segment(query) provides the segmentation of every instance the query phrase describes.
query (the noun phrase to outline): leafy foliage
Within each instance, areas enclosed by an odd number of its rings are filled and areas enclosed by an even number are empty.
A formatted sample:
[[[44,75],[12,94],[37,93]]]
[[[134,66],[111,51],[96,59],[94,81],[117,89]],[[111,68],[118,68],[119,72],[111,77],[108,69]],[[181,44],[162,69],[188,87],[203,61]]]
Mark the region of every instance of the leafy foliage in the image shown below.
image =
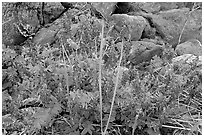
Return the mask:
[[[108,36],[107,30],[111,27],[107,23],[105,30],[105,45],[104,49],[103,62],[99,61],[99,50],[101,39],[101,35],[100,22],[88,12],[71,22],[71,28],[67,28],[67,33],[72,31],[72,35],[68,38],[64,37],[59,38],[59,45],[46,45],[42,46],[32,45],[27,45],[22,48],[22,54],[18,55],[14,50],[3,47],[3,69],[2,73],[3,85],[2,101],[3,109],[3,117],[2,122],[3,134],[71,134],[90,135],[101,134],[100,128],[100,124],[99,85],[98,81],[99,71],[99,62],[102,65],[102,78],[101,82],[102,86],[103,106],[103,120],[103,131],[108,120],[118,70],[120,70],[114,105],[112,112],[108,129],[106,134],[113,135],[129,135],[178,134],[186,134],[197,135],[202,134],[202,87],[202,79],[201,66],[198,66],[196,61],[190,64],[181,64],[177,63],[173,64],[171,61],[175,54],[173,49],[166,45],[162,58],[156,57],[152,60],[150,65],[143,69],[137,66],[126,68],[125,62],[129,48],[128,44],[124,45],[123,59],[120,68],[118,66],[120,55],[121,47],[114,44],[114,39]]]

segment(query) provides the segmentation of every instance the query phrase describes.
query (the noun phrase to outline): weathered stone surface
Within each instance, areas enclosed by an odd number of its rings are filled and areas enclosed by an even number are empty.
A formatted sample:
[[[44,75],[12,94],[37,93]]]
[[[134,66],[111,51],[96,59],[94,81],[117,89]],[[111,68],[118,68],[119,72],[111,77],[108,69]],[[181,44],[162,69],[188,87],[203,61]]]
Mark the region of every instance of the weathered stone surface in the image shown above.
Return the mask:
[[[7,46],[12,46],[19,45],[25,41],[26,39],[27,41],[27,37],[23,36],[20,32],[18,28],[17,22],[14,20],[12,20],[2,25],[2,43],[6,45]]]
[[[164,11],[174,9],[189,8],[191,9],[194,5],[194,2],[132,2],[131,5],[132,6],[134,11],[138,11],[139,9],[149,13],[157,13],[161,11]],[[200,7],[202,7],[202,3],[197,2],[196,5],[200,5]]]
[[[66,23],[70,23],[67,20],[66,16],[64,16],[56,20],[51,24],[50,25],[50,26],[46,28],[42,28],[41,31],[40,29],[33,39],[33,43],[36,44],[42,45],[46,44],[50,44],[49,45],[53,43],[58,37],[57,36],[58,32],[63,29],[64,25],[66,26]]]
[[[115,9],[113,13],[114,14],[127,14],[128,12],[133,11],[133,7],[134,8],[130,2],[117,2],[116,6],[115,4]]]
[[[23,8],[20,10],[19,11],[19,15],[21,15],[23,20],[28,24],[32,26],[33,28],[41,23],[43,23],[42,21],[44,18],[44,24],[47,24],[52,22],[61,14],[64,9],[60,2],[56,2],[32,2],[28,4],[29,8],[33,9],[34,10],[29,10],[29,13],[27,9]],[[44,4],[44,8],[41,6]],[[43,10],[43,14],[42,11],[42,10]],[[44,9],[40,9],[42,8]],[[36,9],[38,10],[35,10]]]
[[[66,9],[69,9],[73,7],[73,3],[71,2],[60,2],[62,6]]]
[[[28,39],[29,35],[36,33],[36,32],[40,26],[40,22],[42,23],[39,19],[41,19],[42,21],[42,16],[39,17],[39,13],[35,9],[42,6],[42,3],[38,2],[39,3],[34,3],[30,2],[32,3],[23,3],[19,9],[15,9],[19,11],[17,12],[12,12],[14,13],[14,17],[3,21],[6,23],[3,23],[2,30],[3,44],[10,46],[20,45],[22,43]],[[62,12],[63,8],[60,3],[45,3],[44,12],[44,18],[45,24],[49,23],[52,19],[56,17]],[[52,40],[52,37],[55,31],[46,31],[46,29],[42,29],[35,38],[34,41],[38,43],[40,43],[40,41],[43,43],[47,43],[46,42],[45,37],[50,37]],[[43,42],[41,40],[44,39],[45,41]],[[6,21],[9,20],[11,21]]]
[[[2,35],[3,39],[3,44],[10,46],[17,45],[19,45],[28,39],[30,37],[27,35],[35,34],[36,32],[39,28],[42,22],[42,18],[44,15],[44,25],[51,22],[59,16],[64,9],[62,5],[58,2],[56,3],[48,2],[44,3],[43,15],[41,12],[43,12],[38,8],[42,8],[42,2],[34,3],[30,2],[32,3],[23,3],[19,9],[18,10],[17,8],[18,12],[12,12],[14,13],[14,17],[9,19],[4,19]],[[35,36],[33,40],[34,44],[50,44],[55,40],[55,36],[60,27],[61,26],[67,22],[65,21],[63,22],[58,20],[49,27],[47,28],[42,28]],[[63,17],[66,18],[68,17]]]
[[[45,24],[47,24],[53,21],[54,21],[54,19],[60,15],[64,9],[60,2],[45,2],[44,11],[44,18]]]
[[[189,40],[185,42],[178,45],[177,46],[175,50],[178,56],[179,55],[188,54],[192,54],[197,56],[201,56],[202,54],[202,47],[201,43],[197,40],[195,39],[191,39],[193,40]]]
[[[5,14],[5,18],[4,16],[3,20],[2,30],[3,44],[13,47],[11,46],[19,45],[25,41],[29,36],[30,35],[34,33],[39,26],[39,21],[37,15],[37,11],[35,10],[32,10],[32,8],[34,9],[32,3],[30,3],[26,5],[26,3],[24,3],[25,5],[22,4],[20,8],[15,9],[15,4],[12,6],[8,7],[8,9],[3,8],[3,12],[5,12],[8,10],[11,10],[11,11],[12,16],[8,17]],[[31,8],[31,10],[27,10],[26,8]],[[39,7],[38,3],[35,4]],[[11,9],[15,10],[13,12]],[[23,6],[25,7],[22,7]]]
[[[39,27],[40,24],[38,16],[38,10],[40,6],[40,2],[24,2],[20,3],[16,2],[11,4],[7,3],[3,6],[5,6],[3,9],[3,13],[5,13],[9,12],[8,16],[10,14],[13,16],[7,17],[7,14],[3,15],[3,22],[7,22],[8,20],[12,20],[14,22],[19,25],[20,24],[31,34],[35,32],[36,28]],[[10,23],[9,21],[8,23]],[[19,6],[16,6],[17,5]]]
[[[185,7],[184,3],[174,2],[146,2],[141,4],[140,5],[141,9],[147,12],[154,13],[161,11],[169,10],[172,9],[176,9],[180,7]]]
[[[155,43],[140,41],[132,41],[132,48],[129,55],[128,60],[129,61],[134,65],[138,65],[140,63],[144,62],[148,61],[147,62],[151,60],[155,55],[159,56],[162,55],[163,49],[163,47],[159,45],[153,44]]]
[[[44,45],[45,44],[51,44],[55,41],[55,37],[57,32],[56,30],[52,30],[49,28],[42,28],[36,35],[33,40],[33,43],[36,44]]]
[[[20,21],[21,22],[25,25],[23,26],[27,26],[28,28],[29,33],[32,34],[30,33],[35,33],[36,31],[36,29],[38,29],[40,25],[40,22],[37,14],[38,14],[36,10],[32,9],[34,10],[29,10],[29,11],[26,9],[22,9],[18,11],[18,17]],[[35,6],[39,5],[39,3],[36,5]]]
[[[180,43],[184,42],[190,39],[197,39],[200,41],[202,41],[202,11],[200,10],[196,10],[190,13],[189,9],[187,8],[183,8],[185,9],[175,9],[167,11],[161,12],[159,14],[155,15],[151,14],[145,16],[151,19],[152,23],[156,28],[157,31],[161,37],[169,42],[169,44],[173,45],[175,48],[179,41],[179,36],[180,38]],[[183,33],[182,31],[183,29]],[[181,34],[181,38],[180,36]]]
[[[104,16],[107,20],[109,18],[114,11],[115,9],[115,5],[118,3],[116,2],[93,2],[92,5],[96,10],[102,14],[102,16]]]
[[[142,35],[144,30],[149,33],[145,33],[148,35],[153,35],[150,33],[154,33],[154,32],[149,25],[146,19],[141,16],[131,16],[124,14],[115,14],[111,16],[114,23],[114,28],[111,34],[111,36],[112,36],[116,37],[121,36],[127,39],[127,40],[136,41],[140,39]],[[118,34],[120,35],[115,35]]]
[[[160,11],[161,5],[157,3],[151,2],[146,2],[148,3],[143,3],[143,5],[141,5],[141,7],[144,11],[149,12],[156,12]]]

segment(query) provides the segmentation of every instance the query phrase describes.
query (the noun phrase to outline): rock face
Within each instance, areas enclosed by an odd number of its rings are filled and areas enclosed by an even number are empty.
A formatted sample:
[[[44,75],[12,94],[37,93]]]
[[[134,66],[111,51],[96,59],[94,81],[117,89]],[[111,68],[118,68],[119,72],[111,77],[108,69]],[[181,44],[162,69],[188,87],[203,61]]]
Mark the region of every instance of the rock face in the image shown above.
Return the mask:
[[[73,3],[69,2],[60,2],[62,6],[66,9],[73,8]]]
[[[60,2],[46,2],[44,6],[44,16],[43,14],[44,18],[44,23],[47,24],[54,21],[54,18],[55,20],[57,16],[58,17],[62,12],[64,10],[63,7]]]
[[[13,12],[13,16],[12,18],[8,18],[2,21],[6,22],[2,24],[2,30],[3,44],[4,44],[8,46],[14,46],[19,45],[25,41],[26,39],[27,41],[28,35],[29,35],[35,32],[35,31],[38,27],[39,26],[39,22],[37,16],[37,12],[33,10],[29,11],[29,12],[24,9],[22,9],[17,12]],[[10,21],[7,21],[8,20]]]
[[[14,46],[19,45],[28,39],[29,35],[36,33],[37,30],[39,29],[42,18],[39,13],[41,12],[38,8],[42,6],[42,3],[38,2],[39,3],[33,2],[29,3],[23,3],[22,6],[21,4],[19,9],[15,9],[19,12],[13,12],[13,18],[11,18],[3,20],[5,23],[3,23],[2,30],[3,44],[7,45],[8,46]],[[63,8],[60,3],[46,3],[44,9],[44,22],[45,24],[49,23],[52,19],[56,17],[62,12]],[[46,35],[50,35],[48,34],[43,34]],[[11,21],[6,21],[9,20]],[[26,9],[25,7],[26,5]],[[41,17],[41,21],[40,19]]]
[[[194,39],[190,40],[189,40],[185,42],[178,45],[177,46],[175,50],[178,56],[179,55],[188,54],[192,54],[197,56],[201,56],[202,54],[202,48],[201,44],[198,40]]]
[[[17,28],[19,28],[16,21],[14,20],[11,21],[2,25],[2,43],[6,45],[7,46],[14,46],[19,45],[25,41],[26,39],[27,41],[27,37],[26,37],[20,33],[19,29]]]
[[[48,26],[50,27],[40,29],[33,39],[32,40],[34,44],[41,45],[48,44],[50,45],[58,39],[58,35],[59,33],[57,32],[61,31],[62,32],[66,29],[63,27],[68,26],[66,25],[70,23],[69,22],[65,15],[60,18],[56,20],[52,23]],[[68,36],[64,34],[64,36],[62,37],[64,37]]]
[[[118,37],[118,36],[120,37],[121,36],[127,39],[127,40],[136,41],[140,39],[143,34],[144,31],[148,33],[145,34],[147,35],[146,37],[150,36],[156,32],[149,26],[149,25],[146,19],[141,16],[131,16],[124,14],[114,14],[113,16],[112,14],[112,19],[114,26],[114,28],[112,32],[111,31],[111,36]]]
[[[157,31],[163,39],[168,40],[166,41],[174,47],[178,44],[179,40],[179,36],[181,39],[180,38],[180,42],[184,42],[190,39],[197,39],[202,42],[202,10],[196,10],[192,12],[190,12],[188,8],[183,8],[185,9],[175,9],[161,12],[157,14],[149,14],[145,16],[150,19],[152,23],[155,27],[157,30]],[[183,33],[182,31],[183,29]]]
[[[43,28],[40,30],[38,32],[34,38],[33,39],[33,43],[38,45],[38,44],[40,45],[49,44],[49,45],[53,43],[55,41],[56,37],[55,37],[58,31],[58,29],[54,29],[51,27],[47,28]]]
[[[92,5],[95,9],[96,10],[102,14],[102,16],[104,16],[107,20],[109,18],[114,11],[115,9],[115,4],[116,6],[117,2],[93,2]]]
[[[138,41],[132,41],[132,48],[129,55],[128,60],[129,62],[130,60],[130,63],[134,65],[138,65],[138,64],[143,62],[147,62],[151,61],[152,57],[156,56],[154,55],[160,56],[162,55],[163,49],[160,45],[156,45],[156,44],[150,42]]]
[[[113,13],[114,14],[125,14],[131,11],[133,11],[133,7],[134,8],[132,4],[129,2],[117,2],[116,7],[115,5],[115,9]]]
[[[144,11],[148,12],[149,13],[156,13],[160,11],[164,11],[174,9],[182,8],[189,7],[187,8],[192,8],[192,7],[194,3],[192,2],[185,2],[187,3],[183,2],[144,2],[146,3],[141,2],[137,2],[137,3],[132,4],[135,5],[140,5],[140,8]]]

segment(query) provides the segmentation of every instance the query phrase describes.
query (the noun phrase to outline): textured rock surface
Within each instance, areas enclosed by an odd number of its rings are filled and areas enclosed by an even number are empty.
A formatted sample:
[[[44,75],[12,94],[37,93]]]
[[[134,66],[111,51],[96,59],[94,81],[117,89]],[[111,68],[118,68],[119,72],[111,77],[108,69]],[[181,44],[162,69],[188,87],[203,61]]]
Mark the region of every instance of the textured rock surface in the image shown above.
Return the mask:
[[[92,5],[96,10],[102,14],[102,16],[106,17],[104,18],[109,18],[114,11],[115,9],[115,5],[118,3],[116,2],[93,2]]]
[[[33,43],[36,44],[44,45],[45,44],[51,44],[55,41],[55,37],[57,33],[58,30],[53,30],[50,28],[42,28],[36,35],[33,40]]]
[[[153,43],[149,42],[138,41],[134,41],[133,43],[132,41],[132,48],[129,55],[128,60],[129,60],[131,64],[136,65],[143,62],[150,61],[155,55],[159,56],[162,55],[163,49],[160,45],[157,45]]]
[[[12,17],[3,19],[2,34],[3,40],[3,44],[7,45],[8,46],[19,45],[25,41],[26,41],[28,37],[27,35],[30,35],[36,33],[40,26],[40,23],[42,19],[42,14],[40,9],[38,8],[42,6],[42,2],[29,2],[27,3],[22,3],[22,5],[19,5],[18,9],[15,10],[17,11],[13,11],[13,15]],[[44,22],[45,24],[49,23],[55,18],[62,12],[63,8],[60,3],[45,3],[44,10],[43,8],[44,14],[43,13],[44,18]],[[50,32],[47,34],[44,33],[43,35],[50,35]],[[8,11],[6,10],[8,9],[3,9],[4,12]],[[16,7],[14,6],[12,7],[7,7],[10,8]]]
[[[116,7],[115,5],[115,9],[113,13],[114,14],[125,14],[133,10],[134,7],[133,6],[130,2],[117,2]]]
[[[189,8],[193,6],[193,1],[192,3],[178,2],[148,2],[142,3],[142,2],[140,3],[139,1],[141,9],[147,12],[154,13],[156,13],[160,11],[164,11],[168,10],[181,8],[188,7],[189,7]],[[136,4],[138,4],[137,2]]]
[[[51,24],[50,25],[49,27],[40,29],[33,39],[33,43],[36,44],[44,45],[45,44],[51,44],[59,37],[57,36],[59,31],[64,31],[62,30],[66,28],[64,28],[67,24],[65,23],[70,23],[67,20],[66,16],[63,16],[63,17],[56,20]]]
[[[72,8],[73,7],[73,3],[69,2],[60,2],[62,6],[66,9]]]
[[[153,25],[156,27],[157,31],[162,38],[166,40],[174,47],[178,44],[180,35],[181,35],[180,43],[181,42],[185,42],[186,40],[193,39],[197,39],[200,41],[202,41],[202,11],[200,10],[196,10],[190,13],[189,15],[190,12],[188,8],[183,8],[185,9],[175,9],[162,12],[156,15],[157,14],[150,14],[146,16],[151,19]],[[183,29],[183,33],[182,31]]]
[[[25,41],[28,37],[28,35],[33,34],[39,26],[39,22],[37,16],[37,12],[34,10],[28,10],[21,8],[19,9],[13,9],[13,7],[9,7],[7,4],[9,10],[16,10],[12,11],[12,16],[7,18],[3,18],[2,32],[3,44],[7,45],[13,47],[11,46],[19,45]],[[3,9],[3,13],[7,11],[7,9]],[[31,7],[31,4],[30,5]]]
[[[201,56],[202,54],[202,47],[201,43],[197,40],[195,39],[191,39],[193,40],[189,40],[185,42],[178,45],[177,46],[175,50],[178,56],[179,55],[188,54],[192,54],[197,56]]]
[[[118,37],[113,35],[119,34],[118,35],[123,37],[127,39],[127,40],[136,41],[140,39],[142,35],[144,30],[149,33],[146,34],[148,35],[152,35],[153,32],[154,34],[154,30],[151,30],[151,28],[148,23],[146,19],[141,16],[131,16],[124,14],[115,14],[111,16],[115,26],[113,30],[112,34],[114,37]]]
[[[64,9],[60,2],[46,2],[44,8],[44,18],[45,24],[47,24],[53,21],[54,21],[54,19],[60,15]]]
[[[27,38],[21,34],[18,28],[17,22],[16,20],[12,20],[2,25],[2,43],[6,45],[7,46],[12,46],[19,45],[25,41],[26,39],[27,41]]]

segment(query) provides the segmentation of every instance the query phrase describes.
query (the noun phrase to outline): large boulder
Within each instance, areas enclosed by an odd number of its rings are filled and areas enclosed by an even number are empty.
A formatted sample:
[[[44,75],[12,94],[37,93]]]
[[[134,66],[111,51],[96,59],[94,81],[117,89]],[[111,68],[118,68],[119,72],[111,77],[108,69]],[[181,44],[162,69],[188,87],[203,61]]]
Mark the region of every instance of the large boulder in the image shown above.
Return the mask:
[[[195,4],[192,2],[138,2],[130,4],[133,5],[135,8],[140,7],[140,9],[141,9],[146,12],[151,13],[157,13],[161,11],[164,11],[173,9],[186,8],[184,7],[193,8],[191,7]],[[200,2],[199,4],[201,4]]]
[[[132,43],[132,49],[130,51],[128,58],[128,60],[131,64],[136,65],[137,65],[143,62],[147,62],[151,61],[151,60],[155,55],[160,56],[161,56],[163,51],[163,47],[159,45],[153,44],[155,43],[140,41],[134,41],[130,42]]]
[[[117,2],[116,6],[115,4],[115,9],[113,13],[114,14],[127,14],[129,12],[133,11],[133,7],[134,8],[132,4],[133,3],[127,2]]]
[[[91,3],[94,9],[92,10],[95,10],[101,14],[103,14],[101,15],[107,19],[109,18],[114,11],[115,9],[115,5],[118,3],[116,2],[95,2]]]
[[[55,37],[58,31],[58,29],[54,29],[51,27],[47,28],[43,28],[40,30],[38,32],[34,38],[33,39],[33,43],[39,45],[49,44],[50,46],[56,39],[56,37]]]
[[[11,10],[13,15],[12,17],[5,17],[7,14],[3,17],[2,34],[3,40],[3,44],[7,45],[12,47],[17,45],[18,46],[27,40],[29,37],[34,35],[40,27],[40,25],[42,25],[52,22],[55,18],[59,16],[63,10],[62,4],[58,3],[44,3],[44,7],[43,12],[44,14],[40,13],[42,12],[42,2],[27,2],[23,3],[20,3],[20,6],[19,4],[17,9],[15,5],[16,4],[18,3],[9,4],[5,4],[3,10],[3,12],[7,13],[7,10]],[[41,37],[43,37],[45,33],[40,32],[41,34],[40,38]],[[44,19],[44,24],[43,24],[42,20]],[[50,32],[46,34],[47,35],[51,34],[50,33]],[[46,29],[42,30],[45,31],[45,30]]]
[[[60,2],[62,6],[66,9],[69,9],[74,7],[72,2]]]
[[[29,38],[25,36],[20,32],[20,28],[22,28],[22,26],[15,20],[10,20],[10,21],[3,24],[2,27],[2,43],[6,45],[7,46],[11,46],[11,47],[20,45],[22,43],[28,39]]]
[[[60,37],[66,37],[66,39],[68,35],[66,34],[65,36],[64,32],[66,32],[66,29],[70,29],[70,22],[68,18],[67,19],[66,15],[65,15],[60,18],[54,21],[53,23],[49,24],[49,26],[42,28],[41,28],[32,40],[33,43],[39,45],[44,45],[46,44],[51,45]],[[65,28],[66,27],[68,28]]]
[[[164,7],[166,7],[166,6],[158,2],[148,2],[144,3],[140,6],[143,11],[144,9],[144,11],[153,13],[158,12]],[[171,7],[176,8],[176,3],[168,3],[170,2],[167,3],[169,8],[173,8]]]
[[[170,44],[174,46],[172,47],[176,47],[177,44],[184,42],[190,39],[198,39],[201,43],[202,41],[202,10],[196,10],[191,12],[189,9],[190,8],[184,8],[182,9],[174,9],[166,11],[160,12],[157,14],[148,14],[144,15],[147,19],[148,17],[150,21],[151,20],[152,25],[155,26],[156,29],[159,35],[164,39]]]
[[[3,19],[2,30],[3,45],[4,44],[11,47],[18,45],[17,46],[21,44],[29,38],[29,35],[32,35],[39,26],[39,21],[37,16],[37,12],[33,6],[32,3],[22,3],[18,8],[14,5],[18,3],[4,3],[3,13],[5,13],[2,18]],[[13,16],[9,16],[9,14],[5,14],[9,11],[10,11],[12,15]],[[39,3],[36,3],[37,6],[39,6]]]
[[[59,16],[64,10],[63,5],[62,7],[61,3],[57,2],[44,2],[43,17],[44,15],[44,23],[47,24],[52,22],[59,17]]]
[[[110,35],[116,38],[121,36],[125,38],[126,40],[137,41],[141,38],[141,37],[145,32],[146,37],[150,37],[154,35],[155,31],[155,30],[151,28],[147,20],[141,16],[132,16],[124,14],[114,14],[113,16],[112,14],[112,19],[114,26]]]
[[[189,40],[185,42],[178,45],[177,46],[175,50],[178,56],[179,55],[188,54],[192,54],[197,56],[201,56],[202,54],[202,47],[201,43],[197,40],[195,39],[191,39],[193,40]]]

